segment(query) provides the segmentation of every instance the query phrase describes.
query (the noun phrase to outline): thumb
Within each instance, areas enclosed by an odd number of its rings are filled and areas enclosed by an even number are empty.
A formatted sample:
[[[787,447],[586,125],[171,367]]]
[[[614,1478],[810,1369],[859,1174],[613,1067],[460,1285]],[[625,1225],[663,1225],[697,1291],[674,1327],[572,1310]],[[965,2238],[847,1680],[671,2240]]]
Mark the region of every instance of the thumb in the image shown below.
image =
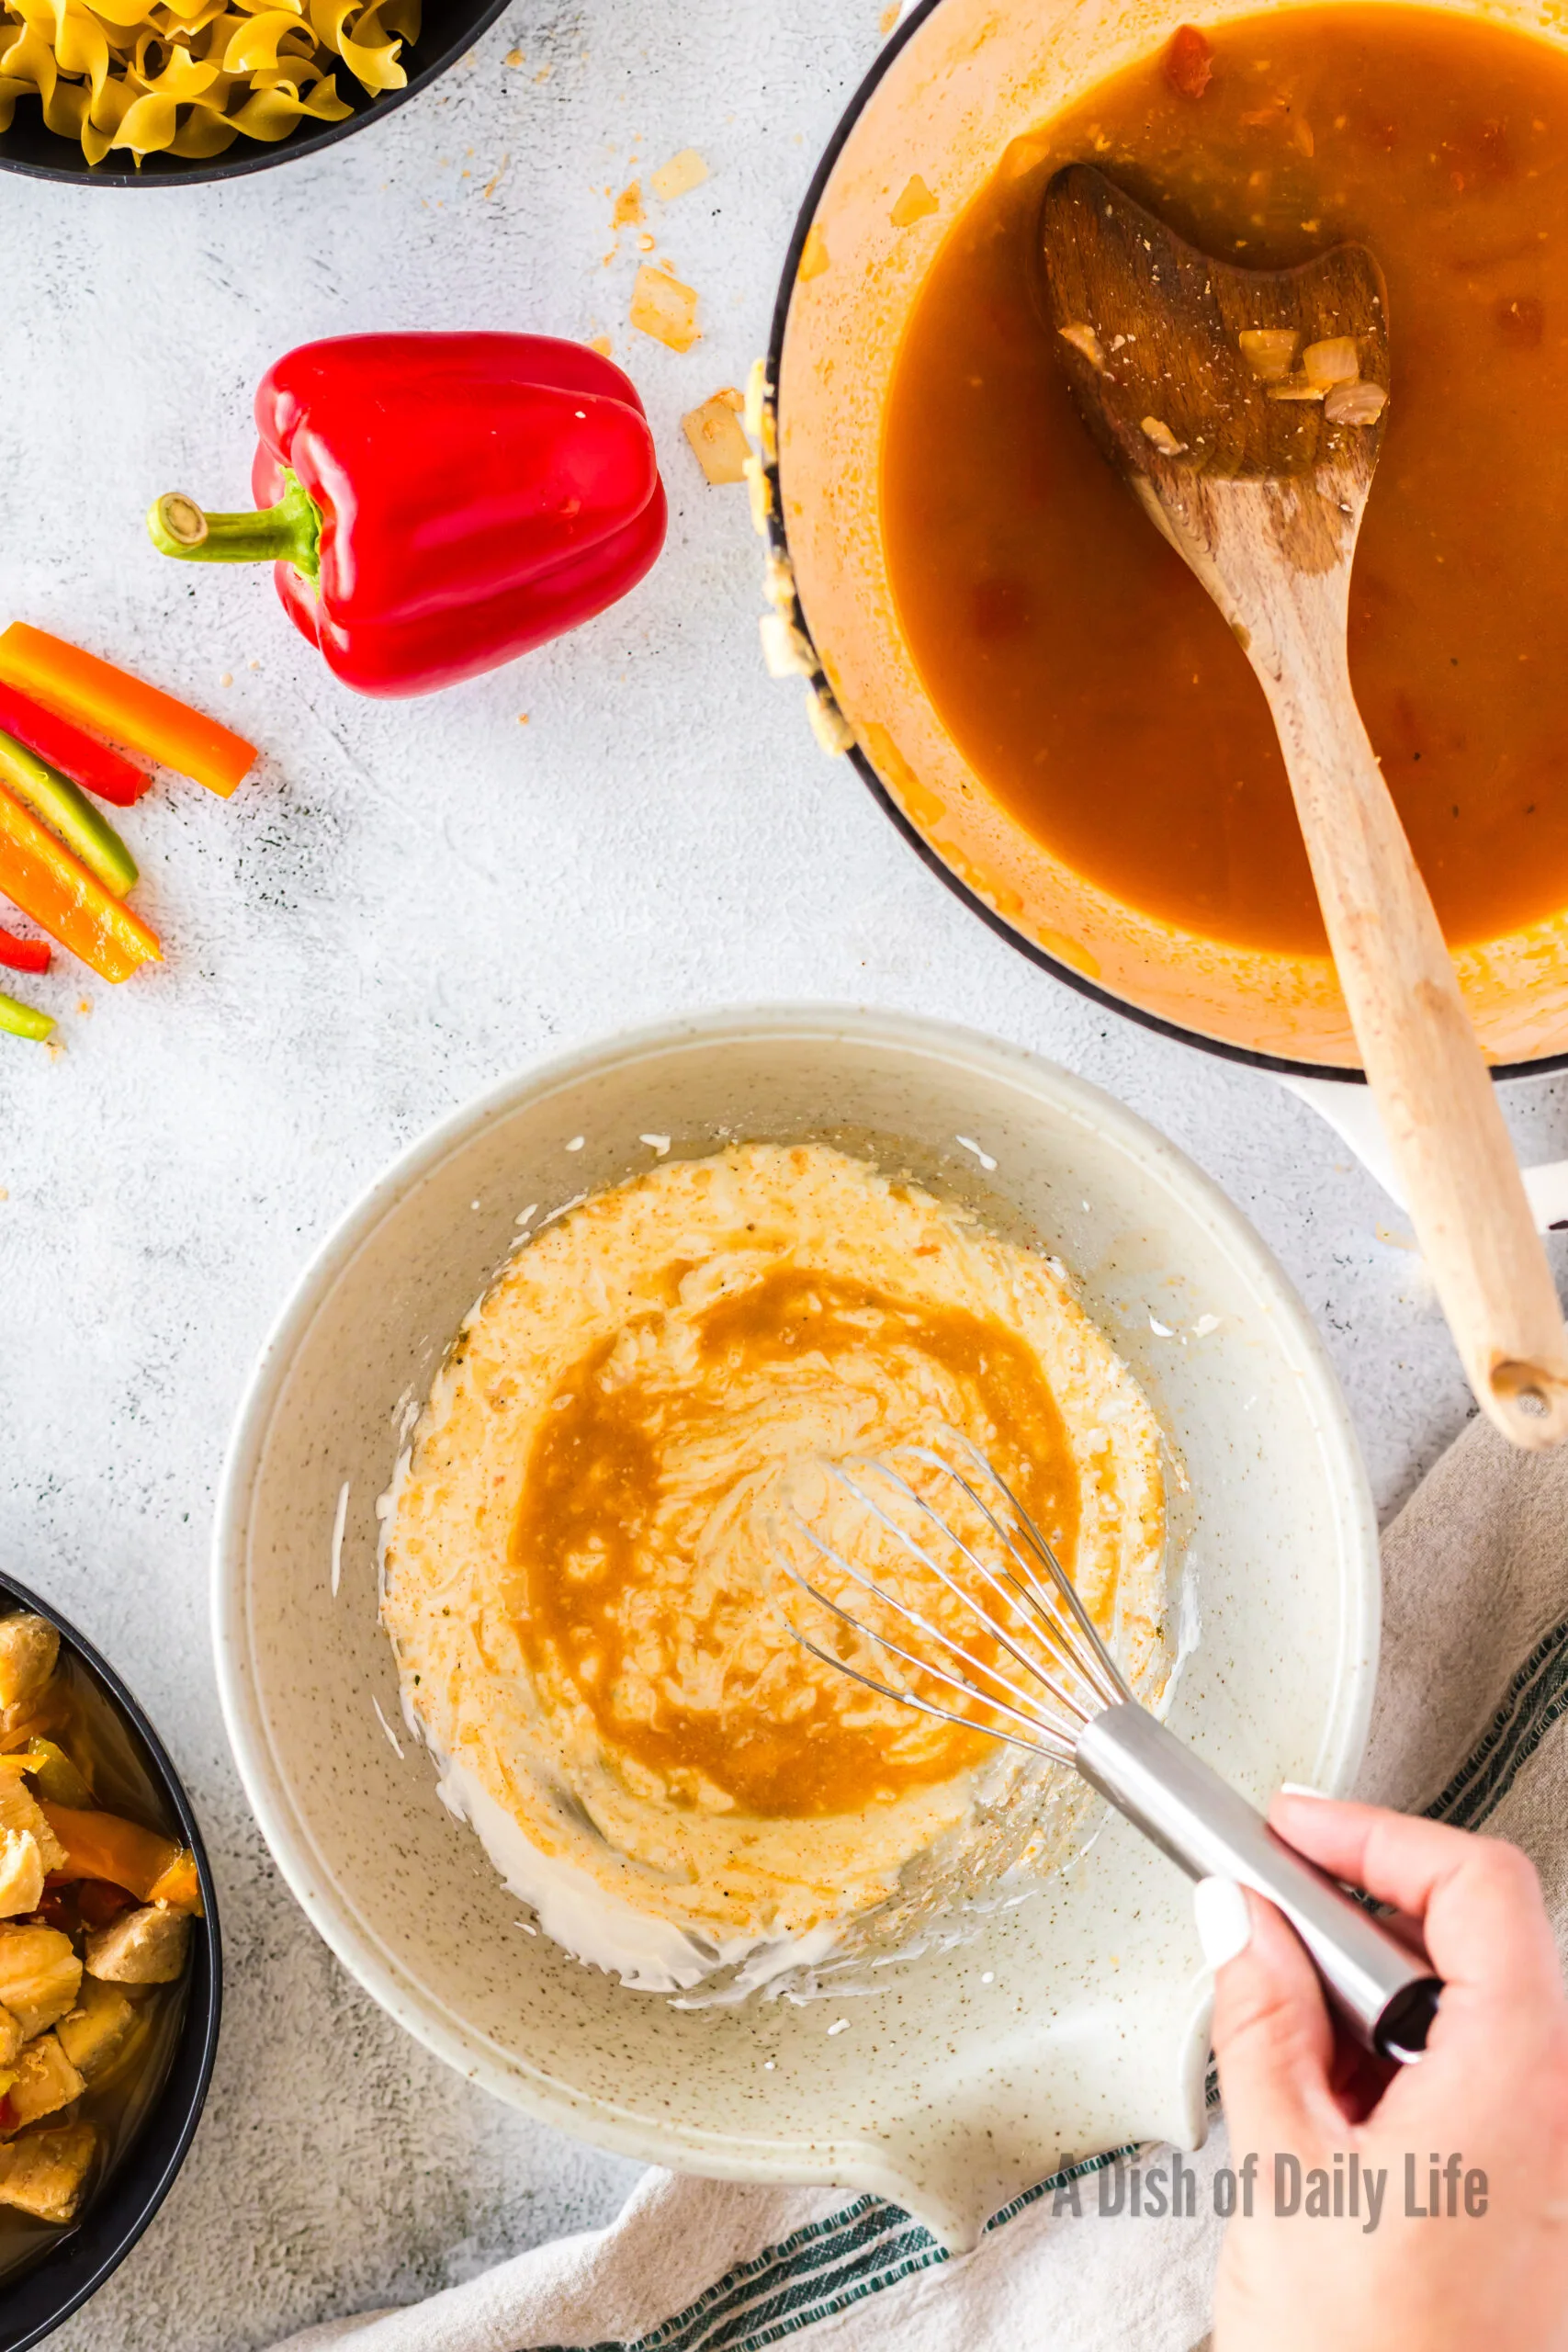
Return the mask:
[[[1283,2149],[1303,2159],[1343,2136],[1343,2122],[1328,2080],[1335,2039],[1321,1987],[1304,1947],[1273,1904],[1230,1880],[1209,1878],[1195,1886],[1194,1903],[1200,1939],[1215,1975],[1213,2040],[1233,2146],[1268,2157]]]

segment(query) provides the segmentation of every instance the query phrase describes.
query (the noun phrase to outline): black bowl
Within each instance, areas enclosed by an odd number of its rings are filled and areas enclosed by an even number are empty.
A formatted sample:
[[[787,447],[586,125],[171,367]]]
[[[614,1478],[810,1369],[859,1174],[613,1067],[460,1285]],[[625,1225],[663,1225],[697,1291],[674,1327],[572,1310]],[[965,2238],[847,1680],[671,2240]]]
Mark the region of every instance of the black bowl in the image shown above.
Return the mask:
[[[425,88],[461,57],[501,15],[508,0],[425,0],[424,20],[419,40],[401,52],[409,78],[405,88],[373,98],[362,90],[345,65],[337,72],[338,94],[355,109],[339,123],[301,122],[284,141],[269,144],[241,137],[222,155],[209,161],[186,161],[163,154],[151,154],[139,169],[118,150],[98,166],[88,166],[77,142],[48,130],[36,97],[20,98],[11,128],[0,137],[0,168],[80,185],[117,187],[152,187],[228,178],[251,174],[329,147],[385,116]]]
[[[0,2281],[0,2352],[28,2352],[96,2292],[139,2239],[164,2200],[188,2151],[206,2097],[218,2042],[221,2003],[221,1951],[215,1892],[202,1838],[185,1792],[153,1728],[130,1691],[94,1647],[60,1614],[24,1586],[0,1574],[0,1598],[45,1617],[58,1629],[66,1649],[97,1685],[140,1747],[143,1762],[196,1859],[206,1913],[205,1930],[195,1939],[185,2015],[166,2080],[141,2127],[101,2188],[88,2198],[81,2215],[29,2268]]]

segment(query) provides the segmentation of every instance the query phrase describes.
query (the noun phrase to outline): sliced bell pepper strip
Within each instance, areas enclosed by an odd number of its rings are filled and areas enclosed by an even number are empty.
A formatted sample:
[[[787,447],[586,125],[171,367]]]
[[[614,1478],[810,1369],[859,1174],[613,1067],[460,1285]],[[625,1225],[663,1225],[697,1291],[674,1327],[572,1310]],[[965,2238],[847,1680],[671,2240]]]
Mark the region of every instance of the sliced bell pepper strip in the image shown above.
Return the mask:
[[[152,1886],[148,1899],[171,1908],[188,1912],[197,1917],[205,1916],[199,1879],[193,1849],[181,1848],[175,1860]]]
[[[122,982],[142,963],[163,958],[158,937],[144,922],[117,898],[15,797],[0,785],[0,892],[108,982]]]
[[[62,716],[8,686],[0,684],[0,728],[85,790],[114,806],[130,807],[147,790],[152,781],[152,773]]]
[[[218,723],[110,663],[24,622],[15,622],[0,635],[0,681],[97,729],[117,741],[196,780],[227,798],[256,760],[255,748]]]
[[[63,1748],[48,1737],[39,1736],[29,1739],[22,1760],[37,1798],[85,1809],[91,1804],[92,1792],[82,1772]]]
[[[45,973],[49,968],[51,952],[47,941],[26,939],[0,927],[0,965],[16,970],[37,974]]]
[[[0,991],[0,1031],[38,1042],[43,1042],[51,1035],[56,1025],[53,1019],[7,994]]]
[[[139,871],[124,842],[79,787],[11,736],[0,730],[0,779],[51,825],[116,898],[124,898],[135,885]]]
[[[50,1872],[48,1883],[55,1885],[84,1878],[106,1881],[127,1889],[142,1902],[154,1900],[200,1914],[199,1883],[190,1851],[163,1835],[105,1811],[65,1807],[43,1800],[40,1808],[67,1856],[63,1866]]]

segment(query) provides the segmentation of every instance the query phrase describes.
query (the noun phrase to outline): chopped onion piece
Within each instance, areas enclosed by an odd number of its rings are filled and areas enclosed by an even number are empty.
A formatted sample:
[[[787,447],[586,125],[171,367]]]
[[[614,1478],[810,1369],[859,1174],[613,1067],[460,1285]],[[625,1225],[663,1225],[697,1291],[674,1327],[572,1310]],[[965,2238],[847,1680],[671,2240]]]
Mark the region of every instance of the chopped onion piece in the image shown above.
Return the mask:
[[[1060,336],[1077,350],[1100,373],[1105,373],[1104,353],[1094,328],[1087,323],[1074,323],[1058,330]]]
[[[682,418],[682,428],[707,481],[714,485],[742,482],[745,478],[745,463],[751,452],[737,412],[743,402],[740,392],[727,387]]]
[[[1254,374],[1264,382],[1281,382],[1289,376],[1295,357],[1299,337],[1294,330],[1280,328],[1263,328],[1240,332],[1238,339],[1242,354]]]
[[[701,335],[695,319],[698,298],[695,290],[665,272],[645,264],[637,272],[629,316],[631,325],[681,354],[690,349]]]
[[[656,196],[663,202],[670,202],[698,186],[709,176],[708,167],[701,155],[694,149],[689,148],[682,151],[650,175],[650,184]]]
[[[1325,418],[1331,424],[1366,425],[1374,423],[1382,413],[1387,400],[1386,390],[1373,383],[1358,381],[1352,384],[1341,384],[1329,391],[1325,403]]]
[[[1355,340],[1348,335],[1324,339],[1308,345],[1302,355],[1303,368],[1310,383],[1325,388],[1334,384],[1354,382],[1359,375],[1359,360]]]

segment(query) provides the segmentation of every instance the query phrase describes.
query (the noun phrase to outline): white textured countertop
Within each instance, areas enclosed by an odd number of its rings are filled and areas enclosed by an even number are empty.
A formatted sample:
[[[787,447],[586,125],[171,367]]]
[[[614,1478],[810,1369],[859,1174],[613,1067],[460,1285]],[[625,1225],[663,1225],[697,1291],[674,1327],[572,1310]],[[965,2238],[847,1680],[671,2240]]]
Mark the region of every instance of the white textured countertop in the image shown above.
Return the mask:
[[[343,1975],[277,1881],[239,1793],[219,1722],[207,1642],[207,1534],[225,1433],[249,1358],[304,1256],[361,1184],[430,1121],[527,1058],[674,1012],[769,997],[874,1001],[957,1019],[1042,1049],[1111,1090],[1178,1138],[1255,1219],[1306,1295],[1349,1390],[1381,1505],[1395,1502],[1464,1418],[1466,1396],[1399,1216],[1314,1116],[1269,1080],[1151,1036],[1050,981],[975,922],[903,846],[848,767],[816,749],[795,686],[771,685],[757,659],[758,558],[741,491],[706,488],[679,432],[680,413],[744,372],[764,339],[779,261],[817,153],[877,44],[875,0],[794,0],[784,11],[567,0],[515,8],[433,93],[322,157],[223,187],[96,192],[5,178],[6,456],[0,476],[0,614],[58,628],[209,706],[265,746],[266,762],[227,807],[196,786],[162,788],[126,820],[169,963],[114,990],[68,967],[22,990],[62,1015],[62,1055],[0,1041],[0,1561],[73,1615],[122,1668],[163,1729],[202,1815],[221,1883],[229,1977],[224,2040],[202,2133],[164,2213],[110,2286],[54,2340],[67,2352],[258,2346],[309,2319],[410,2298],[544,2237],[609,2217],[634,2170],[493,2105],[407,2041]],[[431,703],[374,706],[340,691],[286,622],[265,576],[180,569],[152,553],[140,520],[152,492],[178,485],[220,506],[246,500],[252,387],[269,360],[304,338],[349,329],[479,326],[613,337],[646,395],[671,494],[671,538],[658,571],[620,607],[525,663]],[[701,293],[705,340],[681,358],[626,329],[635,232],[609,266],[611,191],[691,143],[713,176],[653,220],[660,250]],[[1509,1090],[1521,1136],[1539,1156],[1568,1153],[1568,1090],[1540,1081]]]

